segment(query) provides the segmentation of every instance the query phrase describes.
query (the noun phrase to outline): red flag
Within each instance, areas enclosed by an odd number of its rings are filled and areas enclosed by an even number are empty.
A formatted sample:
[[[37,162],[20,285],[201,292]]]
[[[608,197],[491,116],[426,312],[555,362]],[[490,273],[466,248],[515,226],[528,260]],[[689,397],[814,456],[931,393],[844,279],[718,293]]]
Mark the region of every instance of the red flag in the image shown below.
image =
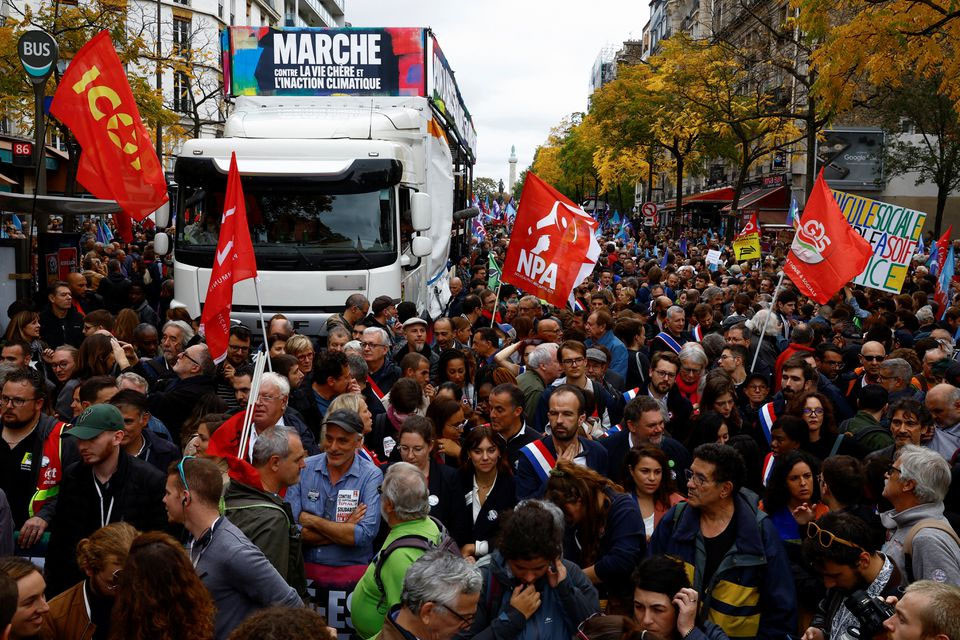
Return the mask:
[[[224,210],[220,226],[217,249],[201,317],[200,330],[204,336],[212,358],[218,363],[226,356],[230,324],[230,315],[234,284],[257,276],[256,262],[248,227],[245,203],[235,153],[232,153],[224,203]]]
[[[935,274],[939,279],[939,275],[942,271],[946,260],[950,242],[950,238],[952,234],[952,225],[950,225],[946,231],[936,243],[937,251],[937,269]]]
[[[760,229],[757,217],[757,212],[754,212],[752,217],[744,227],[738,236],[738,238],[742,238],[750,234],[760,234]]]
[[[822,304],[826,303],[834,294],[865,269],[873,252],[871,245],[856,232],[844,217],[825,181],[821,170],[806,206],[784,267],[785,273],[803,294]]]
[[[142,122],[123,67],[107,32],[103,30],[77,52],[60,82],[49,112],[70,129],[83,149],[78,165],[77,180],[97,198],[116,200],[124,212],[116,217],[117,227],[126,240],[131,241],[128,216],[139,221],[157,209],[168,200],[167,187],[162,167],[148,133]]]
[[[528,173],[502,272],[502,282],[513,284],[557,307],[565,306],[571,295],[572,290],[590,274],[600,255],[600,248],[594,234],[598,223],[571,201],[532,173]]]

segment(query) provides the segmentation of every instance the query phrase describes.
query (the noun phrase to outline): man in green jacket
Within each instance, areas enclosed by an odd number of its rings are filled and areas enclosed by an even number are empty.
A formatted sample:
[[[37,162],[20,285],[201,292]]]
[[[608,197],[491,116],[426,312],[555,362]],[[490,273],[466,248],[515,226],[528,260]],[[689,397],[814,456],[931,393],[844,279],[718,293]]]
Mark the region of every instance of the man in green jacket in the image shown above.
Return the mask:
[[[375,636],[383,626],[385,616],[392,606],[400,602],[404,576],[411,565],[426,552],[423,547],[408,546],[401,541],[400,546],[391,544],[404,536],[418,536],[432,546],[440,545],[441,533],[434,520],[429,517],[429,493],[426,480],[422,473],[411,464],[400,462],[390,466],[382,485],[381,510],[383,518],[389,525],[390,531],[380,550],[366,570],[353,592],[351,608],[351,618],[358,637],[369,638]],[[379,583],[377,578],[379,564]]]
[[[861,389],[858,399],[858,411],[855,416],[841,423],[839,431],[843,433],[851,433],[854,441],[867,453],[882,449],[893,444],[893,439],[888,429],[881,421],[887,407],[889,395],[887,390],[879,385],[866,385]]]
[[[259,475],[260,483],[259,488],[232,479],[224,494],[225,516],[259,548],[285,581],[302,596],[306,596],[306,581],[300,534],[292,515],[291,507],[279,494],[300,481],[300,472],[305,466],[306,453],[295,429],[280,424],[262,431],[257,437],[253,450],[253,465]]]

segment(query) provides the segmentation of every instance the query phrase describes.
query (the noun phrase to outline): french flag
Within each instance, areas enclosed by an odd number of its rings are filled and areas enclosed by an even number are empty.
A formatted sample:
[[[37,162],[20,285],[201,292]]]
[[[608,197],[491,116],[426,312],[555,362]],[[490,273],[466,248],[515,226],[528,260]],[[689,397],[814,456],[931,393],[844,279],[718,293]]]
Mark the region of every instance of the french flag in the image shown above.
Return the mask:
[[[768,444],[772,442],[772,428],[777,418],[774,409],[773,402],[769,402],[761,407],[759,411],[760,422],[763,432]]]
[[[640,388],[638,387],[623,393],[624,400],[627,404],[639,394]]]

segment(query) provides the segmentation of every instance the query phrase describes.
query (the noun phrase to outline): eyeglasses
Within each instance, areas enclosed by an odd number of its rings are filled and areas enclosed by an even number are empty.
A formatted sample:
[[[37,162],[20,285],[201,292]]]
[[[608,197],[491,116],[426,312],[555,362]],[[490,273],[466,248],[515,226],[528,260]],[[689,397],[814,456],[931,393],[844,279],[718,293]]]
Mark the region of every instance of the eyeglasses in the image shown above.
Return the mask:
[[[659,376],[667,378],[675,378],[677,375],[677,373],[672,371],[667,371],[656,369],[651,372]]]
[[[415,455],[422,455],[427,448],[426,446],[416,446],[412,447],[405,445],[398,445],[398,448],[401,454],[407,454],[412,451]]]
[[[690,374],[699,374],[703,371],[702,367],[682,367],[681,370],[682,372]]]
[[[385,348],[386,346],[387,345],[377,343],[365,342],[361,342],[360,344],[362,348],[366,349],[367,348],[373,349],[376,348],[381,347]]]
[[[10,397],[5,395],[0,397],[0,406],[9,404],[16,408],[21,408],[26,404],[35,400],[37,398],[24,398]]]
[[[885,471],[885,476],[891,476],[895,473],[901,473],[901,469],[896,467],[892,464],[890,464]]]
[[[54,362],[50,364],[51,368],[56,369],[63,369],[68,368],[73,363],[69,361],[62,361],[60,362]]]
[[[597,616],[602,615],[601,612],[595,612],[582,621],[578,626],[577,631],[577,640],[591,640],[590,637],[582,630],[587,622]]]
[[[802,413],[806,416],[814,416],[818,417],[824,415],[824,408],[804,408]]]
[[[881,355],[877,355],[871,356],[861,354],[861,358],[866,361],[875,362],[880,362],[884,360],[885,356]]]
[[[196,458],[196,456],[189,455],[183,457],[177,466],[178,472],[185,491],[189,491],[189,487],[185,477],[184,468],[184,464],[187,460]]]
[[[689,469],[685,469],[685,475],[687,482],[693,481],[694,484],[698,487],[702,487],[712,481],[702,474],[696,473]]]
[[[769,388],[763,384],[752,384],[754,385],[749,385],[745,387],[747,391],[751,391],[758,392],[765,391]]]
[[[119,585],[119,582],[123,574],[123,569],[117,569],[112,573],[111,578],[111,583],[108,587],[108,589],[113,590],[117,589]]]
[[[258,397],[256,404],[263,404],[272,403],[283,396],[275,395],[277,396],[264,394],[261,393]]]
[[[179,355],[186,358],[199,367],[202,365],[199,362],[193,358],[185,351],[183,352]]]
[[[250,352],[250,345],[228,345],[228,349],[231,351],[242,352]]]
[[[474,616],[465,617],[453,609],[441,603],[436,603],[437,606],[442,608],[457,618],[460,622],[461,628],[468,628],[473,625],[474,620]]]
[[[573,366],[577,366],[583,364],[587,358],[581,357],[577,358],[573,358],[563,359],[560,361],[562,365]]]
[[[463,432],[470,421],[466,420],[466,419],[461,422],[452,426],[452,428],[459,432]]]
[[[811,539],[816,539],[821,546],[828,549],[834,543],[840,544],[860,551],[866,553],[865,549],[859,545],[839,537],[827,530],[820,528],[814,521],[807,524],[807,537]]]

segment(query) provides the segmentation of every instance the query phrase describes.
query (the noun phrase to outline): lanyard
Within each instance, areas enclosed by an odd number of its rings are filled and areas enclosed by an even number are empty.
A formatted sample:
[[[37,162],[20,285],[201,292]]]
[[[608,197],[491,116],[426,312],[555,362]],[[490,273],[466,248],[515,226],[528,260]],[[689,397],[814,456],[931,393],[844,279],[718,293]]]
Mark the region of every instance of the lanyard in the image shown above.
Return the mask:
[[[110,519],[115,500],[115,498],[111,496],[109,505],[104,515],[104,499],[98,482],[94,473],[94,485],[99,497],[100,501],[101,528],[105,526],[110,522]]]
[[[212,537],[215,526],[219,523],[220,517],[218,517],[211,525],[205,534],[201,536],[199,540],[195,540],[190,549],[189,555],[194,568],[196,568],[202,556],[212,541]],[[193,551],[198,546],[200,547],[196,558],[194,558]]]

